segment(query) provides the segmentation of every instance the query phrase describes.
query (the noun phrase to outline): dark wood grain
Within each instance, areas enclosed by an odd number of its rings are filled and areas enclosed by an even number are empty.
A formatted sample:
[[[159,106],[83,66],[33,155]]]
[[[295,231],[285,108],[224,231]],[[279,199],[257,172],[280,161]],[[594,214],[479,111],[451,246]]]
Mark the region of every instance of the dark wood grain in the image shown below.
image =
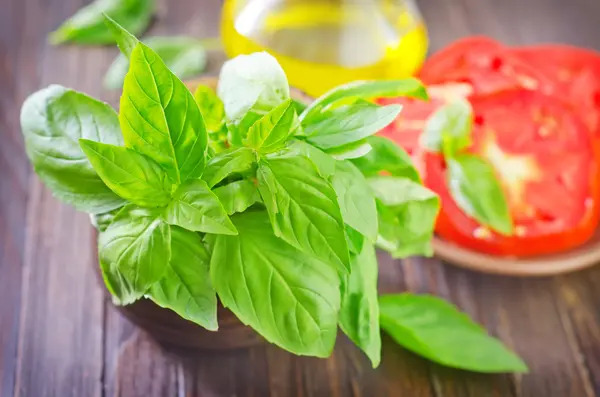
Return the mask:
[[[122,317],[113,307],[94,277],[93,235],[86,216],[58,203],[31,173],[23,149],[18,120],[19,106],[28,94],[50,83],[64,84],[116,103],[117,94],[102,91],[101,78],[117,49],[68,46],[55,48],[46,45],[45,36],[87,0],[3,0],[0,15],[0,397],[114,397],[310,396],[511,397],[600,397],[600,268],[560,277],[530,280],[483,275],[445,265],[436,260],[415,258],[399,262],[381,254],[381,291],[390,293],[407,290],[439,295],[457,304],[518,352],[530,364],[530,375],[481,375],[443,368],[405,351],[385,336],[382,366],[374,371],[365,357],[342,335],[330,360],[299,358],[270,345],[223,352],[167,351]],[[599,0],[503,0],[423,0],[418,2],[429,25],[433,51],[457,38],[475,33],[490,34],[509,43],[563,42],[600,49]],[[213,36],[218,33],[219,0],[181,0],[162,3],[151,33]],[[223,57],[218,57],[210,65],[215,69]]]

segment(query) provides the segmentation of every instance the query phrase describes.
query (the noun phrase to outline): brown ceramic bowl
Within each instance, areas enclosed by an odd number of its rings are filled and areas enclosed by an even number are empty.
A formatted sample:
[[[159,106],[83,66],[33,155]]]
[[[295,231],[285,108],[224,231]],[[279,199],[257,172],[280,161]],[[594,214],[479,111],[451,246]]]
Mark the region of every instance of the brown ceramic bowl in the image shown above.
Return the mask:
[[[593,266],[600,263],[600,228],[593,237],[585,244],[572,250],[562,253],[529,258],[500,257],[481,253],[464,248],[436,236],[433,241],[434,254],[441,259],[457,266],[486,273],[515,276],[531,277],[536,276],[550,276],[579,270]]]

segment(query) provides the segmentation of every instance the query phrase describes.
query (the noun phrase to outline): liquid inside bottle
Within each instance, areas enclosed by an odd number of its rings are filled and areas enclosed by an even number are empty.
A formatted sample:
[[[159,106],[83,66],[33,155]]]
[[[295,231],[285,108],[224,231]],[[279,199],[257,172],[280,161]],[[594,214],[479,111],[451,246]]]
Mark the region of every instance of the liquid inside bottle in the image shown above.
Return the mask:
[[[225,50],[229,57],[259,51],[267,51],[276,57],[286,72],[291,85],[300,89],[313,96],[317,96],[336,86],[350,81],[369,79],[400,78],[413,74],[424,60],[427,49],[427,38],[426,29],[418,11],[411,0],[226,0],[223,10],[221,32]]]

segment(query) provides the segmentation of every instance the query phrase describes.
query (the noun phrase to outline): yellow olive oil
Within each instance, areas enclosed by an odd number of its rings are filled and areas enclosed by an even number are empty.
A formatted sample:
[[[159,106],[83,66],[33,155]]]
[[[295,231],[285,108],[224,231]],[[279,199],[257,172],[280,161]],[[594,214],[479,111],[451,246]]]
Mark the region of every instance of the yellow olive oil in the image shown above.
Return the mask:
[[[222,12],[221,33],[226,54],[230,57],[260,51],[267,51],[277,58],[287,74],[290,84],[313,96],[317,96],[338,85],[354,80],[400,78],[413,74],[421,65],[426,55],[428,42],[426,29],[418,11],[410,0],[226,0]]]

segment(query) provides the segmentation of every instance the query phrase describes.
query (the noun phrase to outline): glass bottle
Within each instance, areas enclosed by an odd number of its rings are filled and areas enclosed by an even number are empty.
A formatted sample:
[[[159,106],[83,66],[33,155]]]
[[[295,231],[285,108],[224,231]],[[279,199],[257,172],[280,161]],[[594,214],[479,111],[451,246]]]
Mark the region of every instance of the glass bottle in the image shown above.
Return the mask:
[[[412,0],[226,0],[223,9],[221,27],[221,33],[226,53],[229,57],[265,50],[276,57],[286,72],[291,84],[311,95],[316,96],[340,84],[355,80],[370,79],[401,78],[413,74],[424,60],[427,50],[427,35],[425,26],[418,10]]]

